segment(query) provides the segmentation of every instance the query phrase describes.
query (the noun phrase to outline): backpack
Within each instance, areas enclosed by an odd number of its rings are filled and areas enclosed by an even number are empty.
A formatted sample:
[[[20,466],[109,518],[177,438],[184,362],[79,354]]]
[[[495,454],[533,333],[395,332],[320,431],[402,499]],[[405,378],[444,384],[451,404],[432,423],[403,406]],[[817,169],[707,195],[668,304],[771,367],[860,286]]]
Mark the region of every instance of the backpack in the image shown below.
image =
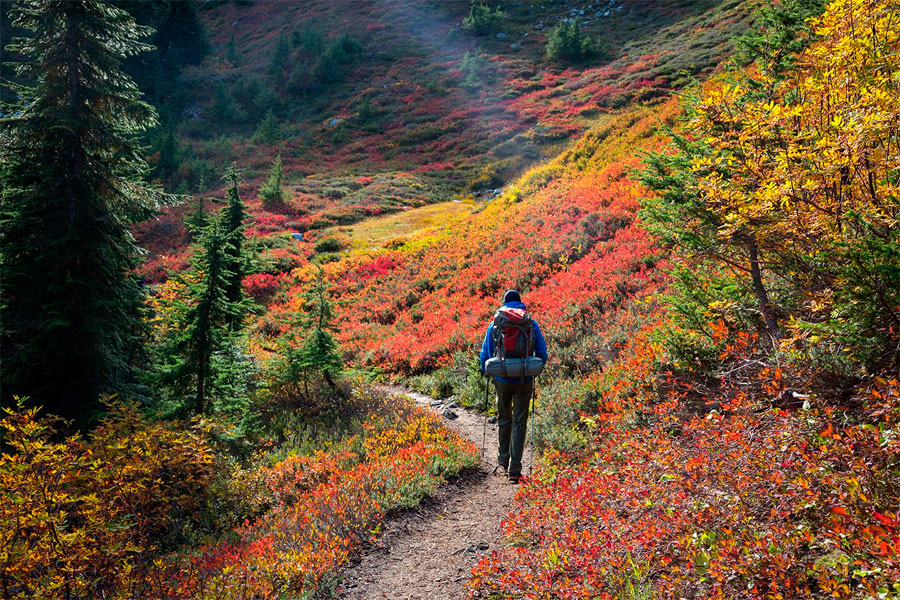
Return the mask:
[[[518,358],[523,359],[534,355],[535,350],[533,326],[530,316],[524,309],[502,307],[495,313],[493,325],[494,357],[503,360],[507,358]]]

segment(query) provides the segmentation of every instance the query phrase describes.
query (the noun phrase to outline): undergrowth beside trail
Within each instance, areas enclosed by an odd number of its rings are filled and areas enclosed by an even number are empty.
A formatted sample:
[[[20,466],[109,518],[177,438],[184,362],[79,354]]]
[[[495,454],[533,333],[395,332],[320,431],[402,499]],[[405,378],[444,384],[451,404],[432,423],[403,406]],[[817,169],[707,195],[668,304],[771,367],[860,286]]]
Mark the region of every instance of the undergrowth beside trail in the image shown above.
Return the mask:
[[[0,569],[4,598],[78,597],[231,599],[309,596],[329,590],[348,559],[377,539],[383,522],[392,512],[415,505],[445,480],[479,461],[475,446],[446,429],[439,417],[408,404],[356,386],[347,402],[356,415],[337,437],[299,420],[283,429],[283,440],[263,439],[250,459],[237,462],[219,443],[222,433],[214,421],[197,420],[189,429],[176,422],[150,422],[133,408],[119,407],[89,436],[60,437],[51,421],[38,416],[34,410],[7,411],[2,421],[3,441],[9,451],[0,456],[0,475],[4,497],[0,511],[0,545],[7,559]]]
[[[470,583],[471,598],[622,598],[897,599],[900,595],[900,490],[897,272],[898,182],[898,54],[900,31],[897,0],[836,0],[830,3],[788,2],[768,7],[741,45],[749,58],[684,98],[682,115],[668,131],[671,142],[665,149],[645,153],[643,167],[631,175],[647,187],[638,216],[668,254],[667,282],[648,297],[630,299],[643,313],[625,326],[615,353],[602,367],[550,385],[544,418],[546,450],[539,472],[517,496],[516,508],[502,526],[509,546],[481,560]]]

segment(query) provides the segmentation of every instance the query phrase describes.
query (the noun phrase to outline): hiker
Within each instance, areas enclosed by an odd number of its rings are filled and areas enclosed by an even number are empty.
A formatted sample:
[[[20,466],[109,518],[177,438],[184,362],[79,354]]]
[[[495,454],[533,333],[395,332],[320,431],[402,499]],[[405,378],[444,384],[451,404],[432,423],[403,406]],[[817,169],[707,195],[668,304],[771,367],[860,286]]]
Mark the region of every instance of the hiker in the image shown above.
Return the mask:
[[[480,354],[481,372],[485,374],[485,362],[496,356],[524,358],[534,355],[546,362],[548,357],[546,343],[537,322],[528,317],[526,307],[517,291],[509,290],[504,295],[502,305],[487,330]],[[521,476],[523,451],[526,437],[529,406],[534,386],[534,377],[507,378],[495,375],[494,380],[498,401],[499,448],[498,464],[506,473],[511,483],[518,483]]]

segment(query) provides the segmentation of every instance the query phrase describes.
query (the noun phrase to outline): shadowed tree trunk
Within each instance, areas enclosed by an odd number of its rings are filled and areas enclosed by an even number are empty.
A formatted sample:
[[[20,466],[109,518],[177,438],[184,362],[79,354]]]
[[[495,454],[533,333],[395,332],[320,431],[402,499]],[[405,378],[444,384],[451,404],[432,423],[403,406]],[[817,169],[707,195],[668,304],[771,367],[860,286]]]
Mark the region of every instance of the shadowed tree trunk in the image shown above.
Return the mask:
[[[780,337],[777,321],[775,317],[774,308],[770,300],[766,289],[763,283],[759,260],[759,254],[758,247],[755,240],[751,240],[748,245],[748,249],[753,291],[759,302],[760,310],[762,316],[767,330],[773,341],[777,341]]]

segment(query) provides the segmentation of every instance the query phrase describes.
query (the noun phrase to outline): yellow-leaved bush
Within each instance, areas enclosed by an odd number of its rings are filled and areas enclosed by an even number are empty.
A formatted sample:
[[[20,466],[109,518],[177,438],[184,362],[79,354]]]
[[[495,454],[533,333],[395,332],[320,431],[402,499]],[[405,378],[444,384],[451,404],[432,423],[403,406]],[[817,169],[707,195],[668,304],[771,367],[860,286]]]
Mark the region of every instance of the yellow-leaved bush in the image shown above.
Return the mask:
[[[62,437],[55,430],[56,422],[21,406],[16,410],[6,409],[0,425],[4,451],[0,456],[0,590],[5,598],[81,598],[108,597],[112,590],[124,596],[134,596],[145,584],[143,574],[155,552],[182,542],[181,537],[202,521],[208,508],[213,477],[213,454],[197,430],[178,428],[171,423],[149,422],[132,406],[119,406],[87,439],[77,435]]]
[[[699,199],[718,220],[718,239],[723,245],[755,252],[762,275],[756,283],[758,297],[778,305],[771,315],[786,335],[781,347],[802,356],[814,345],[817,352],[844,355],[857,365],[878,363],[886,349],[894,346],[900,331],[900,125],[900,3],[895,0],[837,0],[811,24],[815,42],[798,58],[796,69],[782,82],[757,63],[736,77],[723,78],[709,87],[686,126],[689,136],[706,144],[710,151],[692,157]]]

